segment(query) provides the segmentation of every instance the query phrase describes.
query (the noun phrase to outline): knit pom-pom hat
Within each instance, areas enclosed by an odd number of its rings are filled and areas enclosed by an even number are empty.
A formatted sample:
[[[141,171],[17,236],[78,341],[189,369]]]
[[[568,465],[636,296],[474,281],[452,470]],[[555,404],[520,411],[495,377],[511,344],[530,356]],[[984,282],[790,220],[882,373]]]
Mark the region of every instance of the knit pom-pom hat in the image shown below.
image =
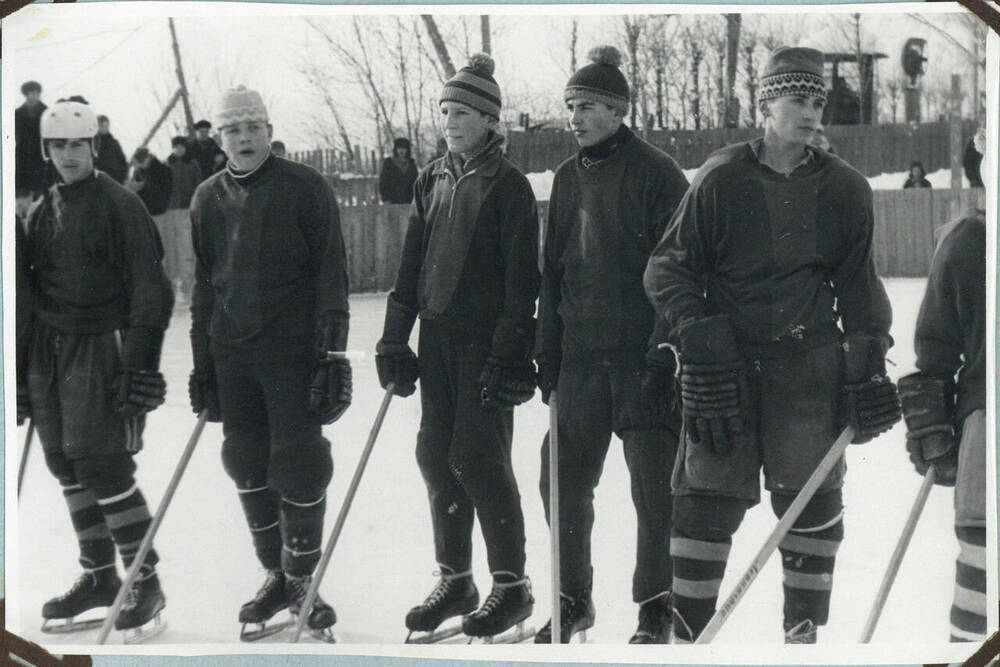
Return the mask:
[[[213,120],[215,127],[221,129],[229,125],[246,121],[269,122],[268,112],[261,96],[258,92],[240,85],[233,89],[226,90],[223,94],[216,109]]]
[[[501,106],[501,91],[493,76],[495,63],[488,54],[478,53],[471,56],[468,64],[445,83],[439,102],[453,101],[465,104],[499,120]]]
[[[622,61],[621,53],[613,45],[596,46],[587,53],[591,63],[581,68],[570,77],[564,92],[564,100],[583,98],[602,103],[617,109],[624,114],[627,110],[630,99],[629,84],[620,69]]]

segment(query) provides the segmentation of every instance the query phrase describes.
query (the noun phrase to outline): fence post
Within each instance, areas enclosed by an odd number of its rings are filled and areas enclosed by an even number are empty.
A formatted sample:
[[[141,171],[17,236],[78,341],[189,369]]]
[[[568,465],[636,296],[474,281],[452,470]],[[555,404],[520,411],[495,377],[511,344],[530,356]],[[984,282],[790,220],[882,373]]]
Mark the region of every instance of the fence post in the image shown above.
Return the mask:
[[[961,76],[957,74],[951,74],[951,97],[949,125],[951,176],[951,187],[953,195],[950,212],[950,217],[954,219],[960,214],[960,192],[962,185],[962,155],[963,151],[962,140],[961,107]]]

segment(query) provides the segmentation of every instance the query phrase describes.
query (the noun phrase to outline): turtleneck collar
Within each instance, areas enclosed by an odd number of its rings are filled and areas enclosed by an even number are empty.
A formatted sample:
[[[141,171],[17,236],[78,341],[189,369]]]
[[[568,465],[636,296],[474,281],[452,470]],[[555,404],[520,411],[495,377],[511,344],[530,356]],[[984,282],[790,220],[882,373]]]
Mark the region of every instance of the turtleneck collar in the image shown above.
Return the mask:
[[[241,171],[236,169],[233,165],[231,161],[227,161],[226,169],[230,176],[239,184],[243,187],[249,187],[269,173],[277,158],[270,152],[267,157],[256,167],[248,171]]]
[[[595,166],[609,157],[631,137],[632,133],[627,126],[621,124],[615,133],[598,143],[581,149],[580,154],[582,164],[587,168]]]
[[[95,182],[97,178],[97,169],[91,171],[90,175],[80,180],[73,183],[66,183],[61,180],[57,183],[57,187],[61,195],[65,197],[71,197],[85,189]]]

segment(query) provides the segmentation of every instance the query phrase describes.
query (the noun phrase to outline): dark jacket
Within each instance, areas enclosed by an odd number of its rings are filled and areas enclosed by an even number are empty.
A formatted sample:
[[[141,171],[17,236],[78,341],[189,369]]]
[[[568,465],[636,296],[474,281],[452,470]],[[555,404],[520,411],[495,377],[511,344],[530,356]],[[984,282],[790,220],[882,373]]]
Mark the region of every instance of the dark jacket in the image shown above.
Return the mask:
[[[16,340],[16,371],[17,383],[22,386],[27,380],[27,372],[28,352],[32,327],[32,305],[30,281],[31,277],[29,250],[27,246],[26,222],[18,217],[15,226],[15,318]]]
[[[198,163],[202,179],[206,179],[211,175],[223,169],[226,164],[226,158],[225,154],[215,141],[210,137],[203,141],[195,139],[190,142],[189,147],[189,151],[194,158]]]
[[[622,125],[616,148],[596,165],[582,152],[560,164],[553,182],[544,241],[542,281],[539,305],[538,355],[553,361],[566,357],[586,358],[621,350],[633,350],[640,354],[665,340],[665,328],[660,321],[657,336],[652,337],[656,316],[643,290],[643,274],[650,256],[689,184],[673,158],[644,141]]]
[[[891,306],[872,259],[874,217],[871,189],[863,176],[838,157],[819,150],[787,177],[762,164],[757,157],[761,139],[731,146],[714,153],[700,169],[652,257],[645,275],[646,290],[657,311],[664,315],[673,333],[688,321],[718,314],[731,314],[735,332],[742,342],[758,345],[789,342],[806,346],[836,339],[838,318],[845,333],[864,333],[890,341]]]
[[[173,294],[161,264],[163,249],[154,224],[139,198],[102,172],[72,185],[53,185],[29,216],[27,234],[27,256],[34,317],[58,330],[71,333],[92,334],[137,327],[162,330],[167,327],[173,304]]]
[[[406,157],[404,166],[399,165],[393,157],[384,159],[380,173],[378,184],[380,196],[384,203],[399,204],[410,204],[413,199],[413,185],[416,180],[418,172],[415,160]]]
[[[425,167],[418,176],[400,267],[392,298],[423,319],[431,319],[463,333],[492,340],[492,356],[505,359],[523,358],[530,353],[533,337],[531,331],[539,282],[538,257],[538,212],[533,193],[527,179],[502,155],[500,135],[491,135],[487,150],[474,157],[462,172],[451,153]]]
[[[974,208],[961,218],[947,225],[935,252],[923,301],[918,316],[915,335],[916,366],[924,375],[958,379],[956,416],[958,424],[974,410],[986,408],[986,240],[985,211]]]
[[[916,180],[912,175],[907,178],[903,186],[903,189],[918,188],[932,188],[932,184],[923,176]]]
[[[17,188],[26,188],[40,193],[52,183],[51,173],[41,154],[40,117],[47,107],[40,102],[34,108],[23,104],[15,109],[15,179]]]
[[[120,144],[116,138],[110,133],[103,135],[99,133],[94,140],[97,155],[95,159],[95,168],[107,174],[120,184],[124,184],[128,171],[128,162]]]
[[[168,159],[168,164],[172,174],[171,191],[168,204],[168,209],[186,209],[190,206],[190,202],[194,192],[202,180],[200,167],[195,159],[186,155],[179,160],[175,155],[171,154]]]
[[[298,355],[314,345],[317,331],[322,322],[334,322],[342,339],[332,349],[345,349],[348,323],[348,279],[345,249],[335,195],[329,183],[313,168],[270,155],[254,172],[240,176],[227,169],[210,177],[197,188],[191,203],[192,237],[196,258],[195,283],[192,298],[192,339],[197,351],[197,337],[210,337],[214,349],[268,354],[268,358]]]
[[[136,192],[152,216],[161,215],[167,210],[172,188],[172,174],[170,169],[156,158],[152,157],[148,168],[134,168],[133,179],[139,186]]]

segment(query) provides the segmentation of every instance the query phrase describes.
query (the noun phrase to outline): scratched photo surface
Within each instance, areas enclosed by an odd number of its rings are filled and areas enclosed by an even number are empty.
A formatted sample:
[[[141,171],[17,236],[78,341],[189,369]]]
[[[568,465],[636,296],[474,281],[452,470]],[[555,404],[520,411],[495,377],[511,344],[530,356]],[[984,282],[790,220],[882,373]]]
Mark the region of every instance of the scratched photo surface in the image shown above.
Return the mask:
[[[441,156],[447,121],[440,102],[446,82],[478,52],[490,51],[502,103],[495,131],[504,136],[506,162],[523,174],[545,230],[557,168],[579,151],[563,92],[594,46],[614,45],[632,98],[622,120],[634,135],[670,155],[688,183],[716,149],[764,136],[759,102],[768,56],[778,46],[810,47],[823,53],[822,74],[828,97],[815,145],[853,166],[872,190],[874,229],[872,253],[892,310],[887,370],[894,382],[916,370],[915,331],[936,244],[944,226],[987,201],[970,148],[976,129],[989,119],[996,149],[996,77],[987,73],[987,26],[957,6],[839,9],[830,5],[779,11],[747,6],[735,14],[680,7],[490,7],[486,16],[461,7],[373,8],[216,5],[89,6],[31,6],[5,20],[3,32],[4,164],[36,158],[15,145],[15,115],[24,115],[22,83],[37,81],[44,106],[78,95],[109,124],[96,137],[98,169],[139,195],[155,222],[174,299],[158,365],[166,383],[165,402],[146,416],[135,478],[151,514],[156,513],[197,423],[188,396],[195,256],[190,236],[189,206],[199,182],[226,166],[226,155],[193,138],[199,120],[213,122],[206,135],[226,148],[215,119],[237,85],[257,92],[274,134],[259,149],[281,154],[299,179],[319,173],[332,188],[348,263],[350,327],[345,354],[353,370],[353,404],[336,423],[322,427],[333,458],[320,546],[326,546],[384,398],[375,362],[411,214],[408,183],[398,204],[384,170],[410,166],[392,158],[395,138],[404,137],[419,173]],[[305,633],[300,641],[311,652],[453,657],[698,662],[724,659],[699,647],[628,647],[640,616],[632,585],[637,549],[637,512],[621,439],[614,435],[594,494],[591,545],[595,625],[564,649],[533,645],[475,647],[461,633],[431,647],[406,645],[406,615],[440,582],[426,485],[415,454],[422,413],[420,391],[390,403],[318,593],[337,611],[333,645]],[[989,633],[996,629],[995,479],[987,485],[989,545],[959,548],[953,487],[932,486],[868,647],[861,638],[891,556],[923,483],[907,456],[907,428],[902,421],[867,444],[847,447],[842,540],[831,578],[812,592],[830,590],[829,621],[818,629],[819,647],[784,647],[783,584],[802,573],[776,550],[713,640],[739,659],[789,663],[844,658],[857,662],[962,660],[976,644],[949,644],[970,609],[988,599],[969,561],[988,563]],[[131,652],[287,652],[294,627],[252,643],[240,642],[239,607],[252,599],[265,578],[237,490],[224,465],[222,424],[206,424],[155,537],[156,571],[165,597],[162,633],[127,648]],[[50,470],[37,432],[15,423],[14,230],[31,216],[12,169],[3,170],[4,359],[7,489],[6,558],[7,628],[53,651],[101,653],[99,624],[71,633],[42,632],[42,606],[71,587],[82,571],[67,499],[80,526],[109,503],[84,505]],[[552,596],[549,529],[539,489],[549,410],[538,391],[513,411],[511,466],[523,515],[527,575],[535,603],[524,630],[540,630],[549,620]],[[736,530],[718,595],[721,606],[777,523],[766,491]],[[478,518],[472,532],[472,576],[483,602],[493,582]],[[155,202],[147,153],[176,179],[186,178],[176,163],[197,164],[195,180],[166,186],[165,205]],[[674,460],[641,476],[647,484],[668,485]],[[990,437],[983,468],[993,471],[993,406],[985,412]],[[642,548],[665,563],[669,539]],[[104,619],[103,607],[81,614],[76,620]],[[986,282],[993,300],[992,240]],[[290,212],[297,205],[287,193],[274,193]],[[123,633],[112,630],[106,645],[120,647]],[[495,299],[496,285],[485,285],[483,300]],[[30,438],[22,480],[15,476]],[[493,275],[484,263],[464,270]],[[179,142],[195,157],[177,158]],[[408,342],[417,352],[419,323]]]

